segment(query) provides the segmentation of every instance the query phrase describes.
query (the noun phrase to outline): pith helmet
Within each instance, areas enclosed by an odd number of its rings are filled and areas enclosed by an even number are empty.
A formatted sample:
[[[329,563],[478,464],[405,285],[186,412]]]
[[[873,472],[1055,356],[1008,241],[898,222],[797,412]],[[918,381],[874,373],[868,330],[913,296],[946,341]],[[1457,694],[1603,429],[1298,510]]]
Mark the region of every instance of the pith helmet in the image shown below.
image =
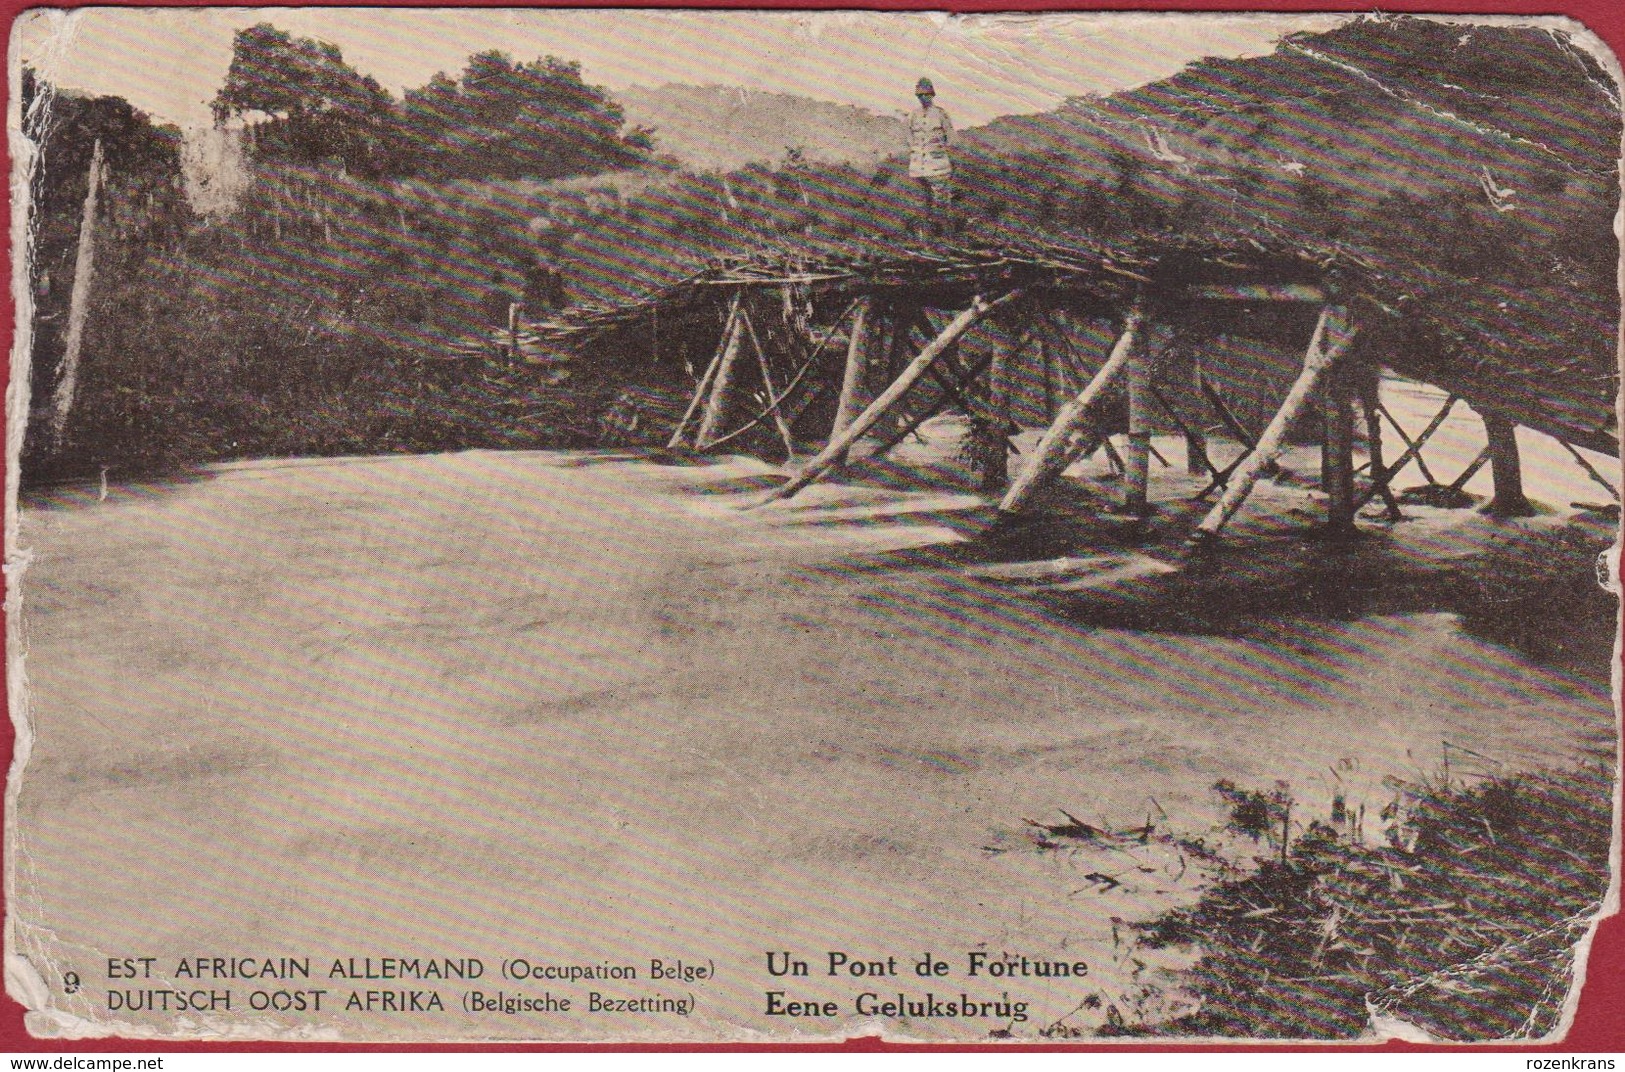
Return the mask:
[[[915,89],[916,95],[925,94],[935,95],[935,90],[932,82],[929,78],[921,77],[917,83]]]

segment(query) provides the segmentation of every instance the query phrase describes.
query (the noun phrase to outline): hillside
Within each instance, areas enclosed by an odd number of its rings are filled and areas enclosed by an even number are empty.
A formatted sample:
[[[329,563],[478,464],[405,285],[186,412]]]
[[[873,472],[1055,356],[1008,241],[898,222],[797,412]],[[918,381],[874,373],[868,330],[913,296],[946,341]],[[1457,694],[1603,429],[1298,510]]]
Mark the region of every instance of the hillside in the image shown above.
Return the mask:
[[[1277,235],[1306,249],[1348,254],[1365,268],[1343,288],[1358,299],[1386,364],[1604,448],[1614,439],[1619,301],[1615,279],[1620,250],[1611,225],[1619,204],[1620,89],[1594,58],[1561,33],[1513,26],[1471,26],[1400,17],[1368,17],[1323,34],[1292,34],[1268,57],[1197,62],[1171,78],[1104,98],[1075,99],[1051,114],[1001,120],[967,136],[961,175],[973,215],[1118,242],[1150,238],[1234,241]]]
[[[691,275],[716,255],[778,249],[799,258],[820,244],[893,250],[906,240],[919,195],[904,173],[897,121],[834,105],[712,88],[670,87],[625,102],[632,118],[661,128],[661,147],[692,162],[753,159],[729,173],[653,168],[546,183],[528,179],[381,179],[326,166],[256,162],[244,191],[205,222],[168,209],[139,161],[113,156],[105,199],[118,226],[102,229],[77,405],[62,448],[48,452],[33,439],[25,468],[36,478],[242,456],[594,443],[601,407],[631,380],[673,378],[672,361],[707,359],[718,325],[651,322],[643,337],[600,347],[564,387],[471,375],[454,360],[504,313],[535,241],[530,224],[544,214],[562,223],[565,291],[570,302],[621,302]],[[1619,310],[1613,218],[1618,205],[1619,94],[1606,70],[1559,32],[1370,16],[1319,35],[1293,35],[1268,57],[1202,60],[1168,79],[1103,98],[1078,98],[1047,114],[1005,118],[966,133],[956,151],[967,242],[1049,241],[1121,251],[1145,264],[1188,245],[1271,249],[1337,266],[1330,284],[1362,321],[1361,343],[1370,359],[1585,446],[1614,451]],[[36,385],[51,384],[60,349],[63,261],[76,228],[90,129],[62,123],[46,156],[65,168],[37,245]],[[785,146],[800,143],[802,162],[785,167]]]
[[[1106,97],[1075,98],[1051,113],[1002,119],[965,134],[957,150],[958,198],[969,236],[995,241],[1040,236],[1156,257],[1180,247],[1262,244],[1345,266],[1332,281],[1363,322],[1362,343],[1379,363],[1447,388],[1527,424],[1600,449],[1614,449],[1619,309],[1613,220],[1619,201],[1619,89],[1597,60],[1560,32],[1507,25],[1463,24],[1373,15],[1324,33],[1291,35],[1266,57],[1200,60],[1173,77]],[[626,261],[604,251],[639,249],[640,290],[679,277],[708,255],[820,238],[896,244],[913,216],[915,193],[894,156],[871,178],[827,166],[780,176],[699,177],[628,203],[625,213],[603,221],[599,243],[583,246],[580,278],[604,298],[629,281]]]
[[[656,88],[634,87],[618,94],[630,122],[656,128],[658,149],[699,170],[737,168],[753,163],[776,163],[784,158],[788,148],[800,148],[806,160],[849,164],[868,172],[882,159],[906,147],[906,131],[900,119],[878,115],[863,109],[794,95],[771,93],[734,87],[667,84]]]

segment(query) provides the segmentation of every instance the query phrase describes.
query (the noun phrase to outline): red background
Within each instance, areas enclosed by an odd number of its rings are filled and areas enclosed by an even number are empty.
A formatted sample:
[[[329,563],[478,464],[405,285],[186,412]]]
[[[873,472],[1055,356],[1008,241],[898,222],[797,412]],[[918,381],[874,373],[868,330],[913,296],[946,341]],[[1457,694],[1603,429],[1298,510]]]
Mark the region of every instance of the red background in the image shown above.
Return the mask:
[[[22,1006],[0,993],[0,1050],[19,1052],[208,1052],[223,1051],[284,1052],[349,1050],[394,1052],[600,1050],[627,1052],[692,1051],[908,1051],[982,1048],[973,1046],[936,1047],[888,1045],[870,1037],[832,1046],[793,1046],[717,1045],[712,1046],[380,1045],[179,1043],[168,1041],[84,1040],[66,1041],[33,1039],[24,1028]],[[704,0],[690,4],[663,0],[626,0],[616,5],[577,0],[570,7],[701,7],[734,8],[937,10],[980,12],[1005,10],[1367,12],[1370,6],[1345,0],[1128,0],[1118,3],[1083,0],[872,0],[868,3],[761,0]],[[1601,924],[1592,946],[1586,980],[1574,1024],[1563,1044],[1539,1047],[1515,1046],[1521,1053],[1625,1052],[1625,916],[1617,915]],[[1618,55],[1625,51],[1625,13],[1618,0],[1389,0],[1380,7],[1386,13],[1566,15],[1584,24]],[[1382,1047],[1316,1046],[1227,1046],[1229,1052],[1270,1051],[1430,1052],[1453,1048],[1391,1042]],[[1160,1045],[1140,1046],[1017,1046],[998,1044],[998,1050],[1132,1050],[1166,1052],[1199,1052],[1213,1047]],[[486,7],[550,6],[463,0],[456,4],[398,0],[392,6],[440,7],[453,6]],[[14,741],[10,717],[0,723],[0,764],[9,770]],[[8,40],[13,19],[31,4],[24,0],[1,0]],[[145,0],[116,6],[206,6],[172,0]],[[0,309],[9,336],[14,311],[9,300]],[[75,0],[58,0],[56,7],[87,6]],[[0,100],[9,105],[9,80],[0,90]],[[0,206],[9,235],[10,204]],[[207,6],[271,6],[266,4],[213,3]],[[1515,1048],[1477,1046],[1476,1053]],[[0,365],[0,384],[8,377],[9,367]],[[346,6],[320,2],[298,6]]]

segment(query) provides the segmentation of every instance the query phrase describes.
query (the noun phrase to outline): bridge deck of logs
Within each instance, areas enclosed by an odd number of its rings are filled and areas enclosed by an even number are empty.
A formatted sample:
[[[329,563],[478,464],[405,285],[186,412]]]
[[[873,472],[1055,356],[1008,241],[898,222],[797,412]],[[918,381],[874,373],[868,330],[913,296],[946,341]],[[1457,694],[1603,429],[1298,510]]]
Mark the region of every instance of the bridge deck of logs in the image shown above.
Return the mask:
[[[905,249],[858,257],[753,256],[730,259],[628,306],[579,308],[538,328],[556,343],[581,345],[651,315],[721,328],[668,447],[714,452],[761,428],[777,433],[793,472],[767,499],[786,500],[845,465],[865,436],[877,441],[870,454],[885,453],[930,418],[953,407],[976,415],[983,379],[1006,377],[1033,343],[1056,332],[1055,312],[1112,320],[1116,334],[1104,359],[1076,394],[1051,406],[1049,426],[997,503],[1003,517],[1030,511],[1040,491],[1082,455],[1104,447],[1122,469],[1121,510],[1142,514],[1148,509],[1151,432],[1158,413],[1174,421],[1186,437],[1190,470],[1212,478],[1200,497],[1219,496],[1190,537],[1195,544],[1215,540],[1260,479],[1272,472],[1294,425],[1318,407],[1323,424],[1321,484],[1326,496],[1326,527],[1335,538],[1352,534],[1358,509],[1379,495],[1397,517],[1391,482],[1413,460],[1425,467],[1421,451],[1460,397],[1453,393],[1432,423],[1415,437],[1387,416],[1407,449],[1390,464],[1381,455],[1383,407],[1359,385],[1374,383],[1383,354],[1355,344],[1372,319],[1394,315],[1348,284],[1356,265],[1255,243],[1243,249],[1182,249],[1154,259],[1035,243],[1021,248]],[[1181,420],[1153,375],[1157,332],[1214,303],[1293,308],[1305,325],[1312,318],[1296,377],[1263,430],[1253,434],[1232,414],[1212,369],[1196,369],[1197,388],[1218,421],[1243,447],[1243,455],[1222,471],[1208,457],[1203,429]],[[1514,428],[1519,421],[1495,408],[1494,399],[1468,398],[1485,420],[1488,447],[1449,487],[1458,490],[1488,462],[1495,479],[1494,513],[1526,514]],[[812,457],[799,457],[791,428],[806,411],[815,369],[840,389],[826,442]],[[776,370],[759,326],[763,318],[794,307],[804,314],[803,341]],[[990,316],[1012,327],[1009,344],[972,362],[958,360],[960,340]],[[1120,458],[1110,443],[1101,404],[1109,393],[1127,396],[1127,432]],[[1368,462],[1355,466],[1357,398],[1365,412]],[[862,388],[879,368],[887,384],[865,403]],[[1582,439],[1582,445],[1617,451],[1610,432]],[[1618,500],[1614,486],[1592,470],[1592,476]],[[1581,463],[1591,469],[1566,436],[1558,436]]]

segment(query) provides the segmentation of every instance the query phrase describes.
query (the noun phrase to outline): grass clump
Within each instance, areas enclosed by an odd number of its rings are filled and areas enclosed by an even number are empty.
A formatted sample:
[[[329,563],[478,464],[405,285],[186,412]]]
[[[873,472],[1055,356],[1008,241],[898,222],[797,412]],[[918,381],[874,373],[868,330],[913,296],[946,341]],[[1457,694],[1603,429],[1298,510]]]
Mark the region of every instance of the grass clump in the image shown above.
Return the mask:
[[[1477,782],[1393,783],[1397,797],[1383,813],[1382,844],[1364,844],[1363,818],[1336,804],[1328,821],[1314,820],[1292,837],[1291,798],[1283,785],[1262,793],[1221,783],[1216,788],[1231,807],[1231,829],[1269,842],[1273,851],[1249,869],[1224,872],[1196,904],[1136,925],[1143,947],[1198,946],[1202,953],[1187,982],[1198,1009],[1166,1023],[1107,1025],[1107,1034],[1351,1039],[1365,1032],[1375,1017],[1399,1020],[1451,1041],[1541,1037],[1556,1029],[1572,976],[1575,948],[1598,910],[1608,882],[1613,764],[1595,761],[1572,769],[1493,777]]]

